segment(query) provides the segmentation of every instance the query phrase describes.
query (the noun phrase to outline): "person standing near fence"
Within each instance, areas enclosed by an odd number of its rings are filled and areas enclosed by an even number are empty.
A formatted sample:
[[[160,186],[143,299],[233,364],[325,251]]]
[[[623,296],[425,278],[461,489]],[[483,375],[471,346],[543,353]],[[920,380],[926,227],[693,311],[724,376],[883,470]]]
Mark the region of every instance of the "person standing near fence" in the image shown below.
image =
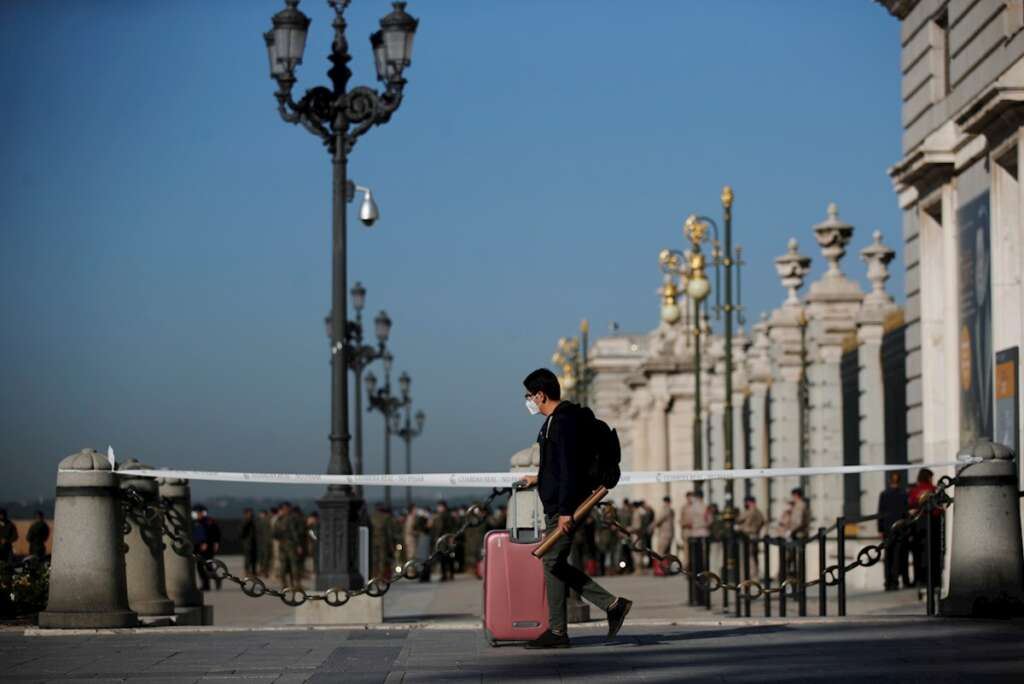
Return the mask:
[[[913,534],[914,578],[920,592],[927,590],[929,567],[934,568],[930,571],[936,588],[942,586],[943,533],[943,507],[936,505],[931,508],[931,549],[928,548],[927,535],[928,513],[922,514],[917,520]],[[908,506],[910,514],[915,514],[925,507],[929,498],[935,495],[936,488],[933,482],[934,474],[929,468],[922,468],[918,474],[917,481],[908,494]]]
[[[258,562],[258,574],[265,577],[269,577],[271,573],[273,550],[273,543],[270,516],[270,512],[265,509],[260,511],[255,523],[256,527],[256,539]]]
[[[36,511],[36,519],[30,527],[27,533],[26,537],[29,547],[29,554],[42,561],[46,556],[46,543],[50,536],[50,527],[47,523],[43,511]]]
[[[792,499],[792,507],[787,528],[788,536],[793,539],[806,539],[810,524],[811,512],[808,503],[804,497],[804,491],[800,488],[795,488],[791,491]]]
[[[279,580],[282,586],[293,589],[302,590],[302,557],[304,549],[305,526],[300,515],[292,510],[290,503],[284,502],[278,508],[277,522],[274,527],[274,535],[278,550],[279,556],[278,560]]]
[[[759,577],[758,564],[759,547],[758,540],[766,524],[766,517],[758,507],[755,498],[747,495],[744,499],[744,509],[738,516],[736,522],[736,528],[747,540],[749,550],[751,577]]]
[[[655,550],[662,555],[667,555],[671,553],[674,538],[675,526],[675,515],[671,505],[671,497],[665,496],[662,501],[662,505],[654,521],[655,535],[654,533]]]
[[[192,536],[193,548],[200,558],[196,563],[196,568],[200,581],[202,591],[210,591],[210,576],[206,568],[205,561],[212,560],[215,556],[215,551],[211,537],[206,507],[201,505],[195,505],[193,509],[193,531]]]
[[[4,562],[9,563],[14,561],[13,544],[18,538],[18,532],[13,522],[8,519],[6,509],[0,509],[0,563]]]
[[[240,541],[242,550],[244,571],[248,577],[257,575],[258,556],[257,543],[257,529],[252,508],[245,508],[243,512],[243,518],[240,533]]]
[[[880,493],[878,507],[878,531],[883,538],[887,536],[895,523],[906,517],[909,510],[907,493],[903,490],[900,474],[894,472],[889,475],[887,488]],[[892,536],[885,548],[884,563],[885,591],[899,590],[899,580],[902,576],[904,589],[911,586],[909,574],[907,530],[903,530],[900,534]]]

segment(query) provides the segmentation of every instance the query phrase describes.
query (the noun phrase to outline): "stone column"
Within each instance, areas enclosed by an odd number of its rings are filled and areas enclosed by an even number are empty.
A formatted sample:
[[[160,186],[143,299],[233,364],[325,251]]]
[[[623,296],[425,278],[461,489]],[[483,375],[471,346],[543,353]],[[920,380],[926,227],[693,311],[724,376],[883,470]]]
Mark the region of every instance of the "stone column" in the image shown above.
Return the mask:
[[[872,284],[872,291],[865,296],[856,322],[859,366],[858,381],[860,393],[859,411],[860,419],[860,441],[859,461],[861,465],[886,464],[885,409],[885,397],[881,359],[881,347],[887,317],[899,310],[884,288],[889,276],[887,265],[895,258],[895,251],[881,243],[881,231],[874,231],[872,245],[861,251],[861,257],[868,265],[868,278]],[[868,516],[877,510],[879,494],[885,487],[885,472],[860,474],[861,494],[860,511]]]
[[[839,263],[853,234],[854,227],[840,220],[836,203],[828,205],[826,220],[814,226],[815,237],[828,264],[828,270],[819,280],[811,284],[807,298],[807,306],[810,373],[810,436],[809,453],[811,466],[843,466],[842,395],[840,364],[845,339],[856,332],[856,320],[864,296],[859,285],[841,272]],[[843,513],[844,492],[842,475],[814,476],[809,481],[809,495],[813,526],[829,526]]]
[[[952,535],[949,587],[949,593],[939,606],[941,614],[947,616],[1005,617],[1024,615],[1024,557],[1020,517],[1020,505],[1012,451],[1003,445],[986,442],[980,442],[967,449],[966,455],[979,456],[987,460],[966,467],[958,474],[958,484],[955,489],[955,512]]]
[[[773,467],[798,467],[801,444],[801,428],[799,386],[801,375],[801,322],[804,316],[803,307],[797,294],[810,267],[810,258],[799,254],[797,240],[790,239],[787,253],[775,259],[776,270],[788,295],[782,306],[773,311],[767,323],[767,331],[770,343],[772,378],[769,397],[770,433],[770,447]],[[783,511],[790,498],[790,491],[801,483],[798,477],[775,478],[771,484],[771,507],[776,517]]]
[[[125,536],[126,549],[125,558],[129,606],[140,616],[174,615],[174,602],[169,599],[166,592],[163,558],[164,551],[161,517],[148,518],[134,506],[129,506],[127,516],[128,532]],[[120,479],[121,490],[132,488],[141,495],[148,504],[157,505],[159,501],[158,486],[154,478],[134,476],[125,476]],[[119,465],[118,470],[152,469],[134,459]]]
[[[172,526],[175,535],[189,542],[187,546],[168,539],[165,544],[163,556],[166,588],[168,596],[178,608],[203,606],[203,596],[196,586],[196,566],[191,554],[192,527],[190,489],[188,480],[160,478],[157,482],[160,496],[168,501],[170,508],[168,524]]]
[[[653,401],[649,414],[649,421],[650,431],[647,470],[657,471],[666,470],[668,466],[668,425],[667,412],[669,405],[669,400],[667,396],[656,396]],[[642,486],[643,493],[642,498],[657,509],[656,503],[669,491],[666,484],[653,483]]]
[[[39,615],[39,627],[44,628],[111,628],[136,626],[138,616],[129,608],[122,536],[122,518],[118,496],[118,481],[106,457],[88,448],[60,461],[57,479],[53,548],[51,562],[48,608]]]
[[[748,435],[751,453],[751,466],[757,468],[772,468],[768,439],[767,395],[772,379],[771,352],[771,342],[768,335],[768,325],[767,314],[762,314],[761,321],[753,326],[754,340],[746,365],[750,392],[748,400],[750,404],[750,431]],[[771,479],[761,478],[754,481],[753,490],[759,507],[771,521],[778,512],[771,506],[770,488]]]
[[[648,426],[652,400],[649,392],[645,386],[636,386],[632,397],[631,406],[633,422],[632,437],[632,453],[633,469],[637,471],[649,470],[649,433]],[[634,485],[625,489],[622,494],[624,498],[635,499],[643,495],[645,485]]]

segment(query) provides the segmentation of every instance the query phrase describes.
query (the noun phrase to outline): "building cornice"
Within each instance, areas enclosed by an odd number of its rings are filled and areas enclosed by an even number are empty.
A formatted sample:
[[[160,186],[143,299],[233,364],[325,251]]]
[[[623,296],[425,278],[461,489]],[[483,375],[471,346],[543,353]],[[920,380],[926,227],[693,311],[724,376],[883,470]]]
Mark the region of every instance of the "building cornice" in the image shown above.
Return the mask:
[[[900,20],[905,19],[917,4],[919,0],[876,0],[876,2],[884,7],[891,15]]]

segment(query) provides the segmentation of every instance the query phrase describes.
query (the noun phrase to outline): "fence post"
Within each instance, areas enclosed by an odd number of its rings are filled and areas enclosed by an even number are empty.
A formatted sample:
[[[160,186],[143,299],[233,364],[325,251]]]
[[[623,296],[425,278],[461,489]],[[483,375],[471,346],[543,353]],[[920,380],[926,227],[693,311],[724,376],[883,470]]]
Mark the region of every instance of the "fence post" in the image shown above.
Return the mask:
[[[745,581],[750,579],[750,564],[752,549],[751,539],[745,533],[742,537],[743,543],[743,563],[742,574]],[[745,608],[745,617],[751,617],[751,605],[750,594],[749,591],[745,593],[743,600]],[[736,614],[739,616],[739,612]]]
[[[695,599],[695,587],[694,576],[697,571],[694,561],[695,555],[695,539],[688,537],[686,539],[686,565],[690,573],[688,576],[688,606],[694,606],[696,602]]]
[[[779,546],[779,562],[780,582],[779,603],[779,617],[786,617],[787,601],[785,584],[788,577],[788,551],[785,539],[780,539]]]
[[[770,537],[766,535],[763,541],[764,552],[763,569],[764,588],[765,590],[764,601],[765,617],[771,617],[772,610],[771,607],[771,596],[767,590],[771,588],[770,555],[770,550],[771,546]]]
[[[133,506],[129,506],[127,515],[128,531],[125,537],[126,550],[125,557],[128,597],[130,607],[140,616],[162,616],[174,614],[174,603],[166,595],[163,556],[162,522],[160,517],[148,517]],[[145,500],[147,505],[157,506],[159,502],[158,487],[154,478],[140,476],[122,476],[120,483],[121,490],[132,488]],[[148,470],[152,468],[134,459],[118,465],[118,470]]]
[[[837,531],[837,539],[838,573],[839,579],[837,587],[838,609],[839,616],[846,616],[846,592],[845,577],[846,573],[845,546],[845,516],[839,516],[836,521]]]
[[[57,477],[53,548],[47,609],[39,614],[39,627],[44,628],[110,628],[135,626],[138,622],[136,613],[129,608],[122,536],[122,523],[117,478],[105,456],[88,448],[60,461]]]
[[[819,572],[819,616],[827,616],[826,572],[825,572],[827,559],[826,556],[826,537],[827,533],[826,528],[820,527],[818,531]]]
[[[704,537],[702,542],[703,548],[702,569],[706,569],[710,570],[710,561],[711,541],[710,537]],[[704,594],[703,597],[706,609],[711,611],[712,605],[712,592],[710,589],[710,582],[703,590]]]
[[[195,563],[192,558],[190,546],[182,546],[173,542],[165,543],[164,556],[165,579],[168,598],[172,599],[176,607],[203,607],[203,596],[196,586],[196,578]],[[175,534],[191,544],[192,536],[191,503],[189,480],[161,478],[157,480],[159,488],[159,495],[169,503],[168,521],[174,528]]]
[[[729,566],[731,556],[730,551],[731,551],[728,539],[728,534],[720,540],[722,551],[722,564],[720,570],[720,575],[724,584],[728,582],[730,577]],[[728,613],[729,603],[729,592],[723,588],[722,593],[723,598],[722,605],[723,613]]]
[[[1012,449],[992,442],[981,442],[969,448],[969,455],[984,458],[982,462],[966,466],[957,476],[953,517],[949,591],[947,597],[941,601],[940,613],[945,616],[979,616],[1006,617],[1024,615],[1024,554],[1022,548],[1019,495]]]
[[[924,507],[924,515],[926,519],[926,557],[925,555],[927,598],[926,603],[928,616],[935,616],[935,611],[934,574],[933,550],[932,546],[935,541],[933,530],[933,499],[929,498]]]
[[[808,540],[806,536],[797,541],[797,553],[796,557],[797,565],[797,577],[799,593],[798,594],[798,615],[804,618],[807,614],[806,571],[806,551]]]

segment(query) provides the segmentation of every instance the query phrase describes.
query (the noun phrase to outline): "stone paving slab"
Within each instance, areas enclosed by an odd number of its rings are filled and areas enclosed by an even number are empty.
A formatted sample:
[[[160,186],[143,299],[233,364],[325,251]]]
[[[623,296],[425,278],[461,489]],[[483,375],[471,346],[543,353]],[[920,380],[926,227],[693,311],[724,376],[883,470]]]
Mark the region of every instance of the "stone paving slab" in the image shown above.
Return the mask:
[[[216,682],[399,684],[418,682],[755,682],[776,681],[799,682],[1024,682],[1024,621],[972,621],[918,618],[884,619],[856,619],[695,622],[661,626],[630,624],[610,643],[599,626],[573,629],[573,648],[559,651],[527,651],[517,644],[493,648],[484,641],[480,629],[321,630],[150,632],[37,638],[9,631],[0,634],[0,682],[15,684],[63,682],[137,682],[141,684]]]

